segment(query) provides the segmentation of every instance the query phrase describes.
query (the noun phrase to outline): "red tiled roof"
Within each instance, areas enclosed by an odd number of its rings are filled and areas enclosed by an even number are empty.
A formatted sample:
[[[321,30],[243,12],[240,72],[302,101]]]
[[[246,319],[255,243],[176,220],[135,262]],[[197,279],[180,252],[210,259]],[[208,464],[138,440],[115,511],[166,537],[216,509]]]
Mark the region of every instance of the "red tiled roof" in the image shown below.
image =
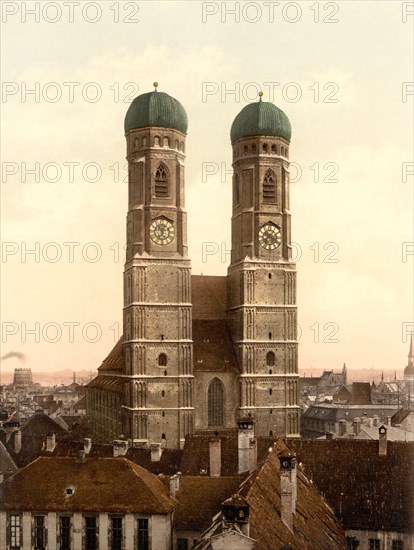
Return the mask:
[[[171,512],[176,503],[167,493],[164,484],[155,476],[146,470],[124,458],[111,458],[87,459],[82,463],[72,458],[41,457],[18,472],[3,484],[2,508],[8,510],[81,511],[104,511],[114,513],[122,513],[165,514]],[[68,496],[66,492],[67,487],[73,488],[73,496]]]
[[[99,374],[104,371],[115,372],[122,372],[124,368],[123,345],[123,337],[121,337],[109,354],[103,361],[98,370]]]
[[[342,527],[330,507],[315,487],[304,474],[299,465],[297,469],[297,490],[296,513],[292,516],[293,526],[292,532],[281,519],[281,499],[280,466],[279,455],[283,453],[290,453],[283,440],[273,441],[272,449],[268,451],[265,461],[253,473],[242,482],[236,494],[236,498],[241,497],[249,506],[249,536],[255,540],[253,550],[277,550],[285,547],[294,550],[343,550],[346,546],[345,535]],[[213,522],[212,526],[206,531],[197,548],[210,548],[208,541],[222,531],[222,519],[219,515]],[[221,506],[216,506],[216,513],[220,511]],[[204,485],[200,483],[203,488],[207,486],[207,479]],[[195,515],[194,522],[199,520]],[[191,525],[186,525],[189,530]]]
[[[227,315],[226,311],[227,307],[227,280],[226,276],[198,276],[194,275],[191,277],[192,297],[192,313],[193,319],[226,319]]]
[[[394,426],[401,424],[411,413],[413,411],[404,409],[399,409],[391,418],[391,425]]]
[[[43,437],[50,435],[54,433],[57,437],[67,434],[67,431],[59,424],[54,420],[47,415],[42,412],[37,412],[27,419],[27,420],[22,426],[22,436],[37,437]]]
[[[181,459],[183,454],[183,450],[177,449],[163,449],[160,460],[156,462],[151,460],[151,451],[148,449],[143,449],[135,447],[131,447],[127,449],[126,458],[156,475],[160,474],[169,475],[173,475],[180,470]],[[43,456],[70,457],[76,457],[80,451],[84,449],[84,443],[79,441],[63,440],[58,442],[52,453],[43,452]],[[107,444],[97,444],[92,441],[92,446],[87,456],[91,458],[109,458],[113,456],[113,445]]]
[[[179,490],[176,496],[179,503],[174,513],[174,525],[175,529],[184,530],[204,530],[210,525],[214,516],[220,511],[222,502],[237,491],[242,478],[238,477],[221,477],[217,478],[205,477],[195,477],[189,476],[180,478]]]
[[[117,393],[122,393],[122,380],[120,377],[100,374],[99,373],[97,377],[96,377],[87,384],[87,388],[94,388]]]
[[[289,445],[296,453],[306,472],[326,498],[343,522],[346,529],[388,530],[402,532],[414,530],[414,442],[387,442],[387,456],[379,456],[378,441],[345,439],[323,440],[302,440],[291,441]]]
[[[193,320],[193,334],[194,350],[193,357],[194,371],[229,371],[238,372],[238,364],[227,321],[223,320]]]
[[[297,467],[297,492],[296,513],[293,517],[293,533],[289,530],[280,517],[281,504],[280,493],[280,463],[278,455],[288,450],[285,443],[281,440],[277,440],[262,467],[251,476],[242,486],[239,492],[247,501],[250,507],[250,537],[256,540],[254,550],[265,550],[281,548],[284,544],[293,550],[339,550],[345,548],[345,538],[343,530],[333,512],[316,489],[305,476],[299,467]]]
[[[221,475],[229,477],[238,475],[238,434],[236,429],[232,433],[228,432],[224,434],[219,432],[218,437],[214,434],[198,434],[186,437],[181,465],[181,473],[185,476],[192,476],[209,475],[209,449],[210,441],[219,437],[221,444]],[[265,459],[267,455],[269,447],[273,444],[274,438],[266,437],[257,437],[257,461],[259,462]]]

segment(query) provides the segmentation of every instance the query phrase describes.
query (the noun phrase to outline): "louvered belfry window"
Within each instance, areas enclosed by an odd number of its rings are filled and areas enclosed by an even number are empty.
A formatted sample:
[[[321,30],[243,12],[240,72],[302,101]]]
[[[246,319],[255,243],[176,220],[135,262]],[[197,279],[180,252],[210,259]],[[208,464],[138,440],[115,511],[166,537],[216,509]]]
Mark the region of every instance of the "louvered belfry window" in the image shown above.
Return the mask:
[[[157,169],[155,177],[155,197],[169,197],[169,187],[168,176],[166,167],[162,164],[160,164]]]
[[[208,393],[208,422],[209,426],[222,426],[224,423],[224,390],[222,382],[218,379],[214,378],[209,386]]]
[[[263,202],[274,203],[276,202],[276,177],[274,173],[270,170],[268,170],[265,175],[263,182]]]

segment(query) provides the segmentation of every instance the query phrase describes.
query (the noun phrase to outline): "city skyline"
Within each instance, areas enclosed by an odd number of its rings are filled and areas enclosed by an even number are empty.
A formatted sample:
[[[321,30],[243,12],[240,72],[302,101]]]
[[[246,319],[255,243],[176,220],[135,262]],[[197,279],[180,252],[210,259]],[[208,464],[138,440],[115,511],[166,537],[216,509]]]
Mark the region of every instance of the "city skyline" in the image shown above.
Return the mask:
[[[189,255],[193,274],[224,275],[229,264],[231,200],[231,147],[229,135],[232,120],[248,102],[257,101],[259,90],[289,116],[293,129],[290,155],[292,231],[298,271],[299,370],[315,372],[343,367],[402,371],[407,361],[408,333],[412,331],[412,134],[412,68],[408,51],[411,17],[397,4],[341,3],[334,14],[322,2],[319,15],[304,5],[299,19],[291,9],[262,15],[261,19],[253,23],[253,11],[240,11],[238,24],[215,3],[154,2],[128,4],[139,6],[136,23],[124,21],[127,11],[115,12],[102,3],[102,18],[92,24],[93,12],[75,15],[73,24],[66,13],[57,24],[48,23],[53,11],[39,13],[39,21],[22,21],[23,13],[9,14],[4,25],[3,98],[2,275],[2,355],[12,351],[26,354],[26,366],[38,371],[67,369],[84,370],[96,369],[122,333],[122,276],[127,198],[123,121],[131,99],[153,89],[153,82],[184,105],[189,117],[186,159],[186,207],[188,214]],[[73,33],[82,32],[73,48]],[[61,48],[52,48],[59,36]]]

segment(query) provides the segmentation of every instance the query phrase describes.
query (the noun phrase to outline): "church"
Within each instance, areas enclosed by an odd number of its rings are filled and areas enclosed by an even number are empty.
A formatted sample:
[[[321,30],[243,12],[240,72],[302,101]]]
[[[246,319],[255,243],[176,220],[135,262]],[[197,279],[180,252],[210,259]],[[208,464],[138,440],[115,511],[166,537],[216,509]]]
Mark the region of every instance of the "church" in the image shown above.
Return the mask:
[[[155,90],[135,97],[126,114],[125,125],[128,168],[128,208],[126,224],[127,247],[124,274],[123,336],[99,367],[97,376],[87,385],[87,412],[94,440],[104,442],[127,438],[134,445],[145,446],[160,442],[163,448],[181,449],[187,435],[254,427],[254,435],[299,438],[297,314],[296,297],[296,266],[291,260],[291,219],[289,197],[289,154],[291,126],[287,115],[272,103],[259,99],[243,108],[234,120],[230,131],[233,161],[231,228],[231,259],[226,276],[192,276],[187,243],[187,214],[185,208],[185,157],[188,120],[185,109],[178,100],[157,89],[158,84],[154,82]]]

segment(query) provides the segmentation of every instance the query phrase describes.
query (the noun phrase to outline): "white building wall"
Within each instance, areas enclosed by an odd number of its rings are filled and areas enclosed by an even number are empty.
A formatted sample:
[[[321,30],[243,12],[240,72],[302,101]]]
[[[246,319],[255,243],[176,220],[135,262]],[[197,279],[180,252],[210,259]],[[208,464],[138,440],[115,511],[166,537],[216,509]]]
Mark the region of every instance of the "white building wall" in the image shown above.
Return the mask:
[[[125,533],[124,537],[125,541],[125,549],[129,548],[133,549],[134,547],[134,527],[135,521],[134,516],[130,514],[126,514],[125,517]]]
[[[29,512],[24,512],[22,515],[22,550],[31,550],[31,513]]]
[[[50,512],[47,516],[46,520],[47,536],[48,550],[57,550],[57,517],[56,513]]]
[[[6,548],[6,542],[7,522],[7,516],[6,512],[0,512],[0,548]]]
[[[100,513],[98,518],[99,524],[98,528],[99,530],[98,540],[99,544],[99,550],[108,550],[108,515],[104,513]]]
[[[83,519],[81,513],[74,513],[72,520],[72,530],[73,544],[74,550],[82,550],[82,545],[83,523]]]
[[[170,550],[171,546],[171,523],[172,518],[171,513],[167,515],[153,515],[150,522],[151,530],[151,546],[152,550]]]
[[[392,542],[398,540],[403,541],[403,548],[409,550],[414,549],[414,533],[401,533],[390,531],[379,531],[357,530],[346,530],[346,536],[355,537],[359,540],[359,545],[358,550],[369,550],[369,539],[380,539],[380,550],[392,550]]]

